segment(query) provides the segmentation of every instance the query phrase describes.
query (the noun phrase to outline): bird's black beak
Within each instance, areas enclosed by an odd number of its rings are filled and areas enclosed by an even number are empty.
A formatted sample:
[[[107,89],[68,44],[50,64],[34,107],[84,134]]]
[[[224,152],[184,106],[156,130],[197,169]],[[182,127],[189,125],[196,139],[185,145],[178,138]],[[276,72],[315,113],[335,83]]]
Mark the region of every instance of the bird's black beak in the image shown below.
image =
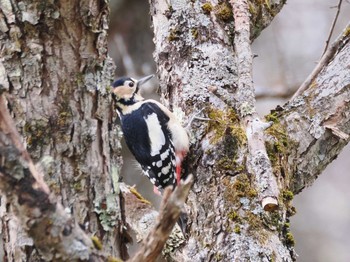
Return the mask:
[[[142,78],[140,80],[139,79],[137,83],[138,87],[142,85],[155,76],[153,74]]]

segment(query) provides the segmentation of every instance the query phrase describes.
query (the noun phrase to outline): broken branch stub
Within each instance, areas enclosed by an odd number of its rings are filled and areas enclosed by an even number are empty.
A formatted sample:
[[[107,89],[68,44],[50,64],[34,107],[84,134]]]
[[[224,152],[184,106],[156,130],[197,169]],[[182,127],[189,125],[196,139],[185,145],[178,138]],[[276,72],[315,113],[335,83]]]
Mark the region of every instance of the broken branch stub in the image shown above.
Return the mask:
[[[162,250],[172,230],[180,215],[183,206],[188,196],[191,187],[193,183],[193,175],[190,174],[186,179],[181,181],[181,183],[177,186],[173,192],[171,188],[166,188],[165,190],[156,224],[153,229],[143,241],[140,250],[136,253],[134,257],[129,260],[129,262],[135,262],[140,261],[149,262],[154,261],[158,257]]]

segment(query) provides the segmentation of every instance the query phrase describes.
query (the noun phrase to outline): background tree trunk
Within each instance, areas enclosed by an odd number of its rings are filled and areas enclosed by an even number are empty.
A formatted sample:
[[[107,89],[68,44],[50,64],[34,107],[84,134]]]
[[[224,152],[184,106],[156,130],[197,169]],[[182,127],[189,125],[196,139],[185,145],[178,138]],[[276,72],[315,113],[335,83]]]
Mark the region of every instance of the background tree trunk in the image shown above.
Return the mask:
[[[2,62],[1,67],[1,84],[5,86],[9,94],[11,111],[28,150],[35,162],[48,155],[53,159],[44,158],[41,165],[45,170],[45,180],[55,194],[59,196],[64,206],[69,208],[79,224],[86,226],[86,230],[101,239],[103,246],[111,256],[121,257],[120,224],[120,205],[117,189],[112,186],[111,168],[115,167],[117,176],[121,162],[118,132],[115,125],[111,126],[112,121],[111,102],[106,90],[114,76],[114,65],[107,53],[107,35],[109,10],[107,1],[15,1],[5,0],[0,2]],[[7,205],[6,200],[2,195],[1,200],[1,221],[0,230],[4,255],[6,261],[38,261],[39,257],[30,238],[22,230],[12,212],[11,206]]]

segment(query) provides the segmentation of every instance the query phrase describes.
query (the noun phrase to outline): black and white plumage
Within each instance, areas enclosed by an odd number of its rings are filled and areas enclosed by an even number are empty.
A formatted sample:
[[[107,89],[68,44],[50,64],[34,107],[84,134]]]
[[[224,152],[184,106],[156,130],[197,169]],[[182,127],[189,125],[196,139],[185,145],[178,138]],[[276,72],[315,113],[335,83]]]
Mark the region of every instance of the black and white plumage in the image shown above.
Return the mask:
[[[158,102],[150,99],[146,100],[139,95],[139,87],[154,75],[137,80],[127,77],[121,78],[113,83],[113,96],[116,102],[116,106],[121,122],[122,129],[126,143],[135,158],[140,164],[143,171],[158,190],[161,190],[167,186],[171,185],[175,186],[180,181],[181,169],[181,162],[188,151],[189,145],[188,137],[185,130],[168,109]]]

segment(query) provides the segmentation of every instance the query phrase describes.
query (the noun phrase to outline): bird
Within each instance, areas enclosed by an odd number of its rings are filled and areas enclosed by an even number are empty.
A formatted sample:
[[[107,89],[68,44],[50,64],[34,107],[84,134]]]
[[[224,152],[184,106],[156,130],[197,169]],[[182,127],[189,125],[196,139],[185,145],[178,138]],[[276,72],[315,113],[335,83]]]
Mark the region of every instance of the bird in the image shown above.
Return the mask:
[[[115,102],[115,107],[120,119],[122,131],[127,145],[137,162],[140,164],[144,174],[148,177],[154,186],[154,192],[160,195],[166,186],[176,187],[181,181],[181,166],[182,162],[189,150],[189,139],[186,130],[180,123],[172,112],[162,104],[156,100],[143,98],[140,93],[140,87],[145,83],[151,79],[155,75],[150,75],[137,80],[130,77],[122,77],[113,82],[112,87],[112,96]]]

